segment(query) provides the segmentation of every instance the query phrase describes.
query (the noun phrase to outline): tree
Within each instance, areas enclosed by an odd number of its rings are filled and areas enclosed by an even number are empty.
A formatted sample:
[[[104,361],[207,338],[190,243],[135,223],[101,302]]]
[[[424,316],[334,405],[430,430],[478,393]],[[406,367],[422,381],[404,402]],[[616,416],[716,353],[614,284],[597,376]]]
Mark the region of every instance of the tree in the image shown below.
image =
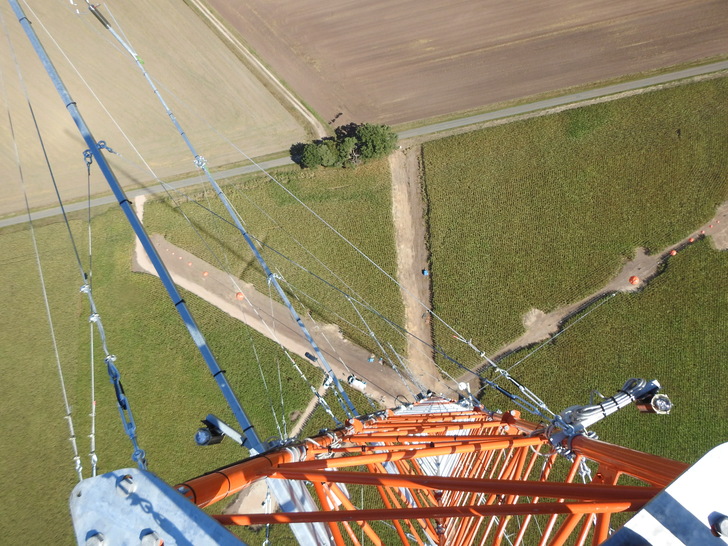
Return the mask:
[[[302,155],[306,145],[305,143],[299,143],[292,144],[289,150],[290,156],[294,163],[301,164]]]
[[[357,139],[353,137],[345,137],[339,141],[338,150],[338,155],[340,164],[344,165],[355,162],[355,152],[357,145]]]
[[[384,157],[390,154],[396,148],[397,136],[389,126],[384,125],[362,124],[356,129],[356,137],[358,141],[358,146],[360,154],[363,160]]]
[[[336,166],[340,166],[341,164],[339,160],[339,153],[337,143],[332,139],[327,139],[318,144],[321,158],[320,164],[326,167]]]
[[[300,157],[300,163],[303,168],[314,168],[322,164],[321,150],[318,144],[314,143],[304,144]]]

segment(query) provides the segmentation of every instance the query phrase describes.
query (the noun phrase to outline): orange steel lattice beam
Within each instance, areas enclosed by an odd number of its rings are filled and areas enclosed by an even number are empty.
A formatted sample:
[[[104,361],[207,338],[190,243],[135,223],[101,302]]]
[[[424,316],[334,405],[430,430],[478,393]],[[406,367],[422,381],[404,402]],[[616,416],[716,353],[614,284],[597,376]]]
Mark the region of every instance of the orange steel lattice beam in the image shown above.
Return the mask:
[[[444,399],[432,398],[394,412],[390,410],[364,418],[351,419],[340,429],[267,453],[181,484],[177,490],[202,507],[237,493],[258,479],[291,480],[309,483],[316,500],[308,510],[292,513],[224,515],[215,517],[225,525],[316,522],[327,523],[335,544],[345,544],[344,536],[354,536],[349,522],[356,522],[372,543],[389,543],[393,541],[425,543],[430,539],[440,544],[499,544],[506,538],[516,544],[535,542],[534,532],[542,544],[563,544],[570,536],[576,544],[584,544],[590,535],[594,545],[606,539],[610,513],[638,510],[687,468],[685,464],[579,436],[572,439],[568,446],[553,446],[545,429],[522,419],[517,412],[497,414],[478,408],[464,408]],[[358,509],[339,484],[371,488],[374,505]],[[596,467],[597,477],[593,483],[578,483],[574,480],[584,461]],[[618,478],[624,474],[640,479],[646,486],[618,485]],[[569,463],[567,468],[557,473],[553,470],[559,461]],[[376,526],[377,521],[391,521],[393,526]],[[568,449],[567,457],[557,456]]]

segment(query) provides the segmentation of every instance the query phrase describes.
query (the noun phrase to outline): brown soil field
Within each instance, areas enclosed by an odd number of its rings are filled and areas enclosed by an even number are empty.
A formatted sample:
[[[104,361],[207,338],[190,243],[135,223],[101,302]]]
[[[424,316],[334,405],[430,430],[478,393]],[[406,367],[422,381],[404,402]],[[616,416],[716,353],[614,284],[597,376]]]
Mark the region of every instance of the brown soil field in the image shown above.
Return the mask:
[[[306,132],[230,50],[182,0],[104,2],[99,8],[119,34],[126,36],[200,154],[207,158],[210,167],[243,160],[222,135],[253,157],[287,149],[291,143],[306,138]],[[160,178],[195,171],[191,155],[135,63],[85,7],[84,1],[76,0],[80,15],[70,2],[33,2],[27,15],[97,140],[103,140],[124,158],[110,155],[115,172],[125,186],[132,187],[153,178],[122,133],[126,134]],[[82,155],[86,147],[7,2],[1,2],[0,13],[13,49],[3,31],[0,40],[0,103],[9,107],[32,208],[56,204],[55,196],[13,60],[15,52],[64,199],[78,199],[86,194],[86,170]],[[0,216],[24,209],[10,126],[6,121],[0,123],[0,174],[4,190],[0,196]],[[92,193],[108,189],[97,169],[92,172]],[[81,80],[86,80],[108,111],[108,115]],[[77,69],[78,75],[64,57],[64,53]],[[112,117],[119,122],[121,130],[112,123]]]
[[[728,4],[722,0],[615,0],[611,2],[563,0],[545,2],[406,0],[393,1],[339,2],[264,0],[207,0],[274,71],[328,122],[341,112],[335,124],[360,121],[400,124],[480,108],[491,104],[728,54],[728,36],[725,32]]]

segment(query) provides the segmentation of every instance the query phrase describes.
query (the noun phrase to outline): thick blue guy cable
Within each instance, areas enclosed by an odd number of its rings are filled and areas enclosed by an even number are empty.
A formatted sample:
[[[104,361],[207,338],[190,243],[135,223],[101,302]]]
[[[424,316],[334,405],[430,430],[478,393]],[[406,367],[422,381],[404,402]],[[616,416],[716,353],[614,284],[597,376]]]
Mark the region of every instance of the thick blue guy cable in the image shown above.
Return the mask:
[[[255,453],[262,453],[264,447],[253,427],[251,422],[231,388],[204,337],[173,282],[171,277],[138,218],[134,212],[129,201],[86,124],[74,102],[19,4],[16,0],[8,0],[13,10],[77,127],[108,183],[127,219],[144,248],[191,336],[224,396],[242,430],[244,438],[243,445]]]
[[[89,9],[99,21],[134,59],[155,94],[160,101],[169,117],[195,159],[195,165],[204,171],[208,180],[213,187],[218,197],[222,202],[262,269],[267,279],[274,287],[296,323],[326,371],[333,380],[334,384],[346,403],[347,408],[341,405],[350,418],[357,415],[357,411],[341,385],[327,360],[298,314],[262,256],[256,248],[253,240],[243,226],[236,212],[206,165],[205,159],[199,155],[173,113],[166,103],[144,67],[143,63],[132,47],[123,40],[94,5],[89,3]]]

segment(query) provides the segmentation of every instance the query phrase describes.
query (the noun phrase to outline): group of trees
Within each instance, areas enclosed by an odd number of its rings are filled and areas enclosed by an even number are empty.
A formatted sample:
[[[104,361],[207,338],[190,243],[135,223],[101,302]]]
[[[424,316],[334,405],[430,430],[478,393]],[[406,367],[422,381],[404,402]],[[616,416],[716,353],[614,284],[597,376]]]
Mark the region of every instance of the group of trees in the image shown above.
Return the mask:
[[[329,137],[309,143],[298,143],[293,145],[290,150],[292,160],[305,168],[311,168],[319,166],[332,167],[346,167],[365,162],[370,159],[385,157],[396,148],[397,136],[389,126],[383,125],[351,123],[337,128],[335,132],[335,137]]]

